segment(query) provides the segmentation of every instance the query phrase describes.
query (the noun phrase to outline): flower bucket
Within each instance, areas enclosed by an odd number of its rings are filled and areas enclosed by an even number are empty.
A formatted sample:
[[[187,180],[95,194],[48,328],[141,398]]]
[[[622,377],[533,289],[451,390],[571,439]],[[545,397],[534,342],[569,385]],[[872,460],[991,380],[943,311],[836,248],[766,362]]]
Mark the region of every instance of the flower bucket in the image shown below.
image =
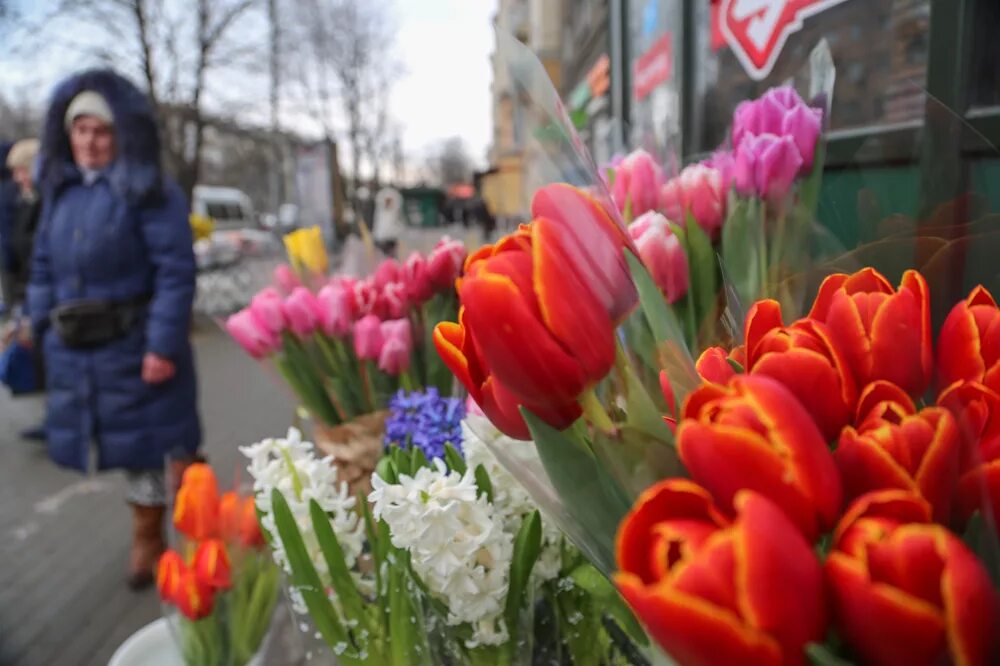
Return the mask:
[[[360,416],[346,423],[336,426],[326,426],[319,423],[314,423],[314,439],[316,447],[324,454],[333,457],[338,471],[338,479],[348,483],[352,494],[365,498],[371,490],[371,476],[382,453],[385,424],[388,412],[383,410]]]
[[[160,618],[141,628],[124,641],[111,658],[107,666],[181,666],[183,660],[176,641],[172,635],[167,618]],[[246,666],[261,666],[264,662],[263,656],[267,648],[270,638],[270,631],[256,655],[248,662]]]

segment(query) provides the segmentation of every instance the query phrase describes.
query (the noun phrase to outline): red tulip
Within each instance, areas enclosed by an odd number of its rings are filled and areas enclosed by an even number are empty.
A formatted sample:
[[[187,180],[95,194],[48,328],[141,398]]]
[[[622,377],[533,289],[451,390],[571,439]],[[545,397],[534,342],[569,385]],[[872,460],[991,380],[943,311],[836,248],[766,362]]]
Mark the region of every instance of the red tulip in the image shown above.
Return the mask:
[[[383,304],[386,317],[392,319],[399,319],[407,316],[410,304],[406,285],[401,282],[393,282],[385,285],[379,297]]]
[[[981,286],[977,286],[966,299],[954,307],[942,326],[937,346],[938,372],[938,385],[942,390],[959,380],[979,382],[995,391],[1000,391],[1000,311],[990,292]]]
[[[370,280],[363,280],[355,283],[354,288],[354,299],[356,307],[355,311],[358,316],[363,316],[376,314],[376,308],[378,300],[379,292]]]
[[[376,290],[382,290],[387,284],[400,281],[403,276],[403,267],[398,261],[392,258],[384,259],[376,269],[372,277],[373,283]]]
[[[755,375],[766,375],[782,383],[795,395],[817,423],[827,442],[835,440],[843,426],[852,420],[857,397],[855,383],[845,359],[833,341],[827,328],[819,322],[807,319],[800,320],[788,326],[783,325],[779,303],[772,300],[763,300],[754,304],[747,315],[745,326],[746,355],[747,359],[746,371]]]
[[[769,498],[785,511],[810,540],[832,527],[839,513],[842,494],[837,468],[815,423],[793,394],[779,382],[763,375],[736,375],[727,385],[705,384],[690,394],[685,402],[677,437],[679,454],[692,479],[706,487],[725,511],[733,511],[733,499],[741,489],[753,490]]]
[[[438,291],[448,291],[455,288],[455,281],[461,274],[468,252],[464,244],[460,241],[444,236],[435,246],[429,255],[427,261],[427,273],[431,286]]]
[[[955,417],[962,442],[962,448],[955,517],[959,526],[964,526],[967,520],[977,511],[981,512],[987,519],[992,516],[994,526],[1000,531],[1000,394],[981,383],[959,381],[944,390],[938,398],[938,404],[950,410]]]
[[[942,526],[913,521],[920,508],[901,493],[891,496],[877,493],[861,497],[848,511],[837,531],[836,547],[826,560],[825,571],[838,633],[863,662],[875,666],[958,664],[977,666],[996,663],[1000,655],[1000,600],[984,567],[960,540]]]
[[[513,398],[509,404],[522,404],[558,427],[567,426],[566,417],[580,414],[575,405],[580,395],[608,373],[615,359],[615,327],[636,303],[636,294],[625,265],[623,250],[627,242],[625,234],[597,202],[576,188],[558,185],[540,189],[533,202],[534,222],[470,256],[458,288],[463,311],[459,324],[439,324],[434,338],[444,361],[474,395],[481,394],[489,377],[497,383],[491,387],[496,397],[508,392]],[[490,410],[477,398],[488,415]]]
[[[216,477],[210,466],[202,463],[196,463],[187,467],[183,474],[181,484],[176,496],[173,520],[176,528],[190,538],[197,541],[216,536],[219,528],[219,496]]]
[[[232,586],[231,575],[231,566],[225,545],[220,539],[206,539],[199,544],[194,556],[193,567],[197,580],[203,585],[215,589],[227,589]]]
[[[517,439],[530,440],[531,435],[518,407],[522,406],[554,427],[561,429],[569,426],[581,416],[581,410],[577,402],[573,401],[558,405],[536,405],[524,402],[492,375],[484,358],[480,356],[465,324],[465,313],[464,308],[459,311],[459,323],[441,322],[434,329],[434,340],[437,350],[443,361],[468,390],[471,397],[495,426],[506,435]]]
[[[737,664],[774,665],[807,664],[804,645],[822,639],[826,626],[822,570],[811,547],[784,513],[765,497],[750,491],[741,491],[735,498],[736,517],[730,525],[722,516],[706,490],[686,480],[668,478],[645,491],[620,526],[617,541],[618,572],[614,577],[616,585],[654,638],[677,663],[711,666]]]
[[[905,272],[899,289],[895,291],[883,276],[873,269],[866,268],[852,275],[838,274],[829,276],[822,284],[808,318],[825,323],[830,332],[830,338],[847,360],[858,386],[864,386],[874,381],[885,380],[898,385],[914,397],[922,394],[930,381],[932,369],[929,293],[923,277],[915,271]]]
[[[724,348],[716,346],[707,348],[698,359],[695,366],[700,377],[706,381],[719,384],[727,384],[730,379],[737,374],[736,370],[730,362],[732,356]]]
[[[850,500],[870,491],[895,488],[912,491],[924,497],[933,508],[933,519],[944,524],[950,519],[952,498],[954,494],[959,470],[960,438],[953,417],[945,409],[933,407],[916,412],[908,400],[903,404],[887,400],[872,407],[857,430],[849,425],[842,432],[834,457],[840,470],[846,498]]]

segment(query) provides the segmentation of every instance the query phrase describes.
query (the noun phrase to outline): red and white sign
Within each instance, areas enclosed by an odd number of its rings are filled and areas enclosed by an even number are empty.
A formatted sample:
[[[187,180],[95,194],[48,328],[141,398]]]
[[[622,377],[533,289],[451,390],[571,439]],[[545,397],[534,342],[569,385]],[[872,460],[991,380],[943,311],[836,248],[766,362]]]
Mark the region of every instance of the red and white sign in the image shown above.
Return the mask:
[[[719,32],[733,51],[751,78],[760,81],[769,75],[789,36],[801,29],[805,19],[842,3],[847,0],[721,0],[717,16]]]
[[[642,100],[652,92],[656,87],[671,79],[673,71],[672,33],[666,33],[661,37],[642,55],[633,63],[633,88],[635,100]]]

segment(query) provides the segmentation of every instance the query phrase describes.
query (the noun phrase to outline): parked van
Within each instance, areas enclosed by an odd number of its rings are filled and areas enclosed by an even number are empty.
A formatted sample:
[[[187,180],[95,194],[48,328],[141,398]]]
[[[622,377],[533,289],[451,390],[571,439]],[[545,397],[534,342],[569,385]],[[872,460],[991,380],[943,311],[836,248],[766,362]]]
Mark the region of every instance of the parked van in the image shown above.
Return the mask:
[[[192,206],[193,212],[210,217],[215,223],[215,230],[226,230],[250,228],[258,227],[252,203],[248,195],[237,189],[233,188],[199,185],[194,188]]]

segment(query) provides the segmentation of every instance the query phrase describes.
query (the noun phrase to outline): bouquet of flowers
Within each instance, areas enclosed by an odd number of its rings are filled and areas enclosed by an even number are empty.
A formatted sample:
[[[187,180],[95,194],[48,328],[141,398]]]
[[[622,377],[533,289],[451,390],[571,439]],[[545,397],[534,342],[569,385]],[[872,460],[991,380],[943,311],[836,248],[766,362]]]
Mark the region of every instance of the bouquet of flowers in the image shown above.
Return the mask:
[[[454,314],[457,304],[453,285],[467,253],[462,244],[444,237],[428,257],[415,253],[403,264],[387,258],[370,277],[360,280],[339,274],[326,280],[318,269],[326,269],[325,253],[318,238],[309,243],[299,237],[295,242],[286,239],[300,275],[289,269],[276,271],[277,287],[269,287],[256,294],[248,307],[231,316],[224,325],[232,337],[255,359],[271,359],[313,420],[332,427],[384,408],[389,397],[399,389],[433,386],[450,393],[453,379],[432,349],[431,331],[435,323]],[[303,249],[314,246],[319,243],[318,251]]]
[[[277,567],[270,561],[258,523],[253,497],[241,496],[232,490],[219,495],[216,477],[208,465],[197,463],[186,468],[177,496],[173,521],[182,538],[176,549],[167,550],[158,562],[157,587],[164,605],[173,610],[169,613],[185,664],[201,666],[241,666],[247,664],[261,648],[270,624],[279,589]]]
[[[459,399],[441,397],[433,388],[424,393],[400,393],[392,399],[392,412],[386,423],[386,453],[379,464],[368,501],[350,496],[330,460],[317,458],[312,447],[293,429],[285,440],[266,440],[243,450],[250,459],[261,519],[276,558],[290,576],[296,609],[307,614],[342,664],[462,663],[473,664],[529,663],[533,652],[564,655],[574,663],[629,663],[624,656],[635,649],[626,636],[645,639],[613,588],[539,513],[525,491],[505,472],[466,423],[464,407]],[[617,643],[605,628],[605,621],[618,628]],[[544,610],[536,617],[534,611],[540,603]]]
[[[998,308],[980,286],[939,327],[935,355],[930,288],[918,271],[898,271],[898,287],[872,268],[829,276],[808,302],[803,277],[815,257],[805,238],[814,208],[821,149],[819,114],[780,89],[736,113],[750,133],[734,139],[739,170],[717,198],[711,185],[688,195],[648,196],[651,177],[623,163],[610,181],[617,203],[592,175],[560,105],[543,99],[539,110],[570,138],[574,185],[552,182],[535,191],[529,225],[470,255],[459,283],[460,315],[434,330],[439,353],[492,422],[510,437],[534,441],[540,464],[520,465],[508,444],[491,449],[590,561],[612,578],[660,647],[680,664],[996,663],[1000,656],[997,538],[997,467],[991,330]],[[662,276],[678,270],[678,254],[640,248],[666,225],[683,251],[688,283],[685,302]],[[636,219],[630,231],[620,218],[648,205],[682,218],[670,226],[658,218]],[[748,240],[726,244],[729,224]],[[813,171],[802,170],[811,145]]]

